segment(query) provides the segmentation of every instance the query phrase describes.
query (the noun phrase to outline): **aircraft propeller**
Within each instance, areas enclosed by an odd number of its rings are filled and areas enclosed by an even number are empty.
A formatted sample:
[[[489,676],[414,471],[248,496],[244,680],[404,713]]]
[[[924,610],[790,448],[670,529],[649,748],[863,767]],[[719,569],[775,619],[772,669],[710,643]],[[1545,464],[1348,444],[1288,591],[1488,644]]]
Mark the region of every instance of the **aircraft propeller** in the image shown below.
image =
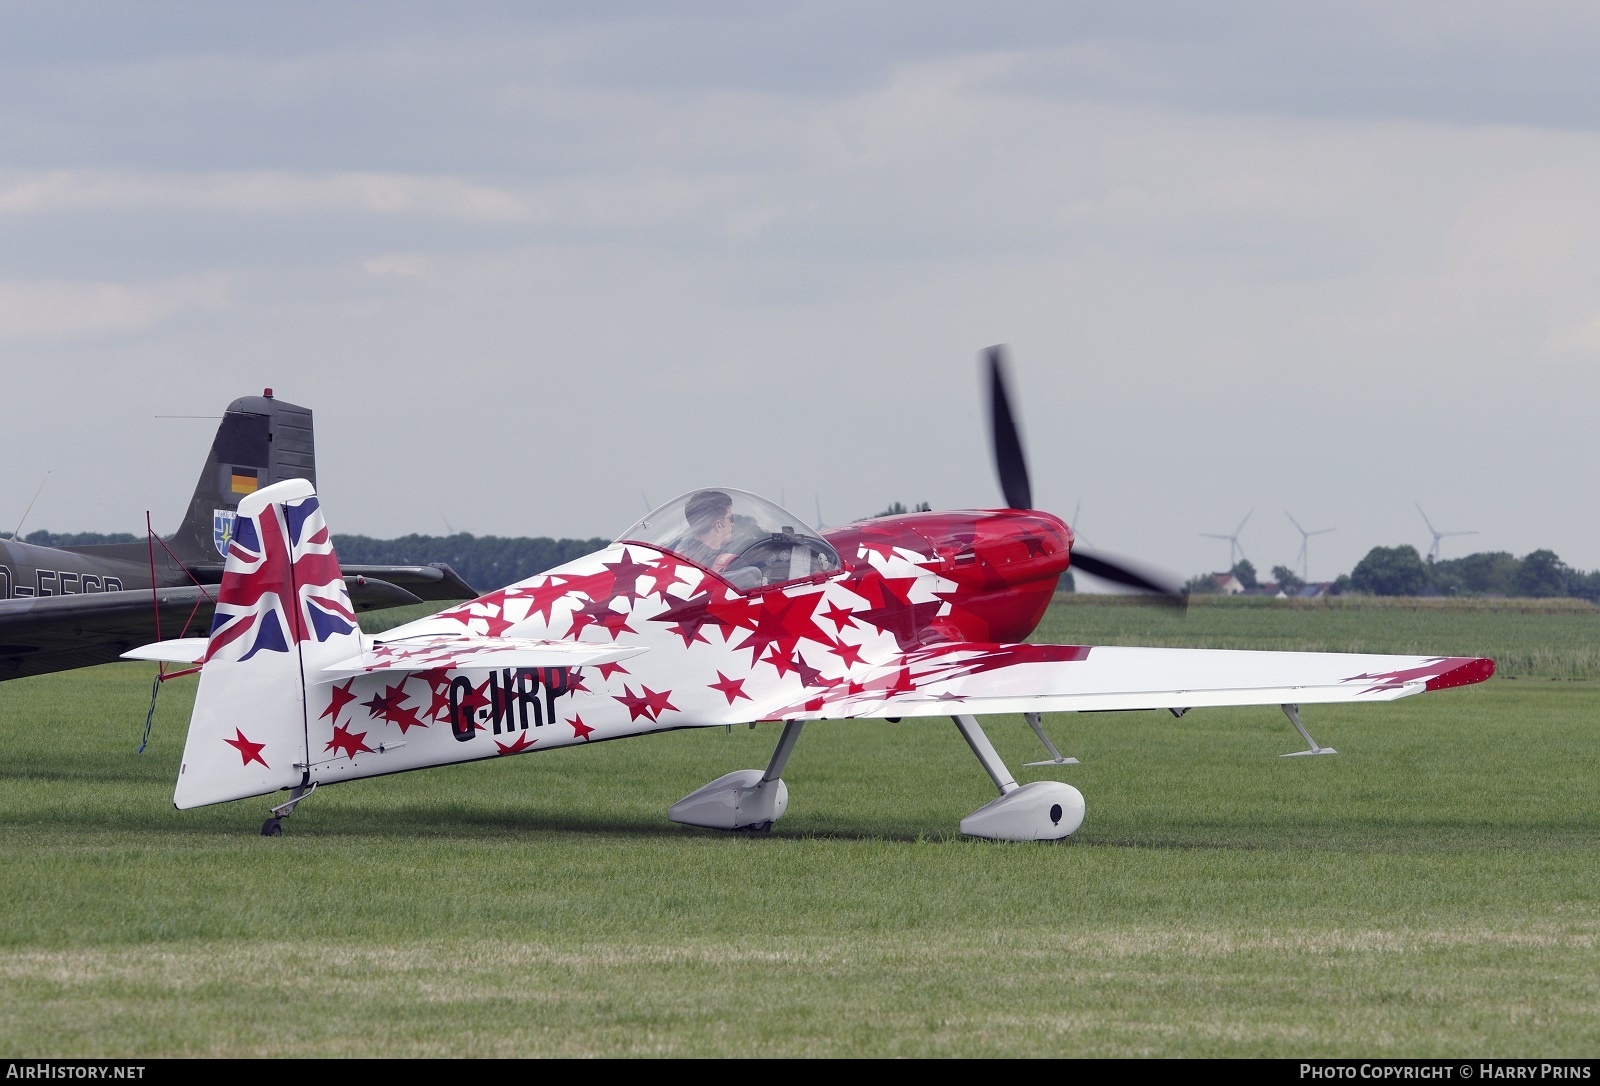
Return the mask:
[[[983,352],[989,372],[991,430],[996,467],[1003,496],[1009,508],[1024,510],[1033,509],[1029,474],[1018,428],[1008,392],[1007,363],[1003,346],[995,345]],[[1103,557],[1074,546],[1070,564],[1082,572],[1137,590],[1153,602],[1182,607],[1187,600],[1184,590],[1158,574],[1142,572],[1127,561]]]

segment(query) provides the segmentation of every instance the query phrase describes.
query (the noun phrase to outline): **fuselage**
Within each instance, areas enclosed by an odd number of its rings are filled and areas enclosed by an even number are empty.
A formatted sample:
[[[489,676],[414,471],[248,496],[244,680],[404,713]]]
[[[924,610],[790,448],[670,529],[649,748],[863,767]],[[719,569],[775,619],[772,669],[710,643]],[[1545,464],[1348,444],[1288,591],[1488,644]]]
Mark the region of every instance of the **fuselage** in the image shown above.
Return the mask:
[[[39,546],[17,541],[0,541],[0,599],[41,598],[55,596],[149,588],[151,584],[150,566],[143,544],[114,544],[103,547],[68,549]],[[182,571],[169,571],[164,557],[156,566],[157,584],[177,583]],[[130,547],[137,547],[140,553],[134,554]]]
[[[625,660],[595,666],[455,670],[444,653],[437,668],[407,671],[379,670],[313,687],[306,717],[311,723],[311,778],[326,782],[666,730],[782,719],[784,706],[809,706],[900,682],[905,654],[958,644],[1021,641],[1035,628],[1069,562],[1072,533],[1050,514],[1014,510],[906,514],[860,522],[820,533],[838,557],[817,572],[746,588],[658,543],[624,538],[593,554],[368,640],[369,650],[400,656],[430,638],[453,635],[633,646],[641,651]]]

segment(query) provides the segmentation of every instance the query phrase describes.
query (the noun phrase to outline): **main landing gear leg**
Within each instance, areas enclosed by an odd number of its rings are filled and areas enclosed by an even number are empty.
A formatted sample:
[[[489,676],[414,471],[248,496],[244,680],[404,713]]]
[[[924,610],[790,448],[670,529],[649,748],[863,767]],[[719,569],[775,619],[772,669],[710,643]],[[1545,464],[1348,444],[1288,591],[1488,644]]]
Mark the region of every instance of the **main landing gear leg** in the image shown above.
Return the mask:
[[[1042,727],[1042,715],[1038,713],[1025,713],[1024,718],[1051,755],[1049,760],[1025,763],[1026,767],[1033,767],[1049,765],[1074,765],[1079,764],[1079,760],[1074,757],[1063,757],[1045,733]]]
[[[1280,707],[1307,744],[1309,749],[1290,752],[1279,757],[1290,757],[1316,755],[1332,755],[1338,752],[1332,748],[1319,746],[1309,734],[1300,721],[1298,713],[1298,705],[1292,704],[1285,704]]]
[[[680,800],[669,808],[669,818],[678,823],[718,829],[766,833],[787,808],[787,789],[780,777],[799,737],[803,721],[787,721],[766,771],[752,769],[732,772],[716,779]]]
[[[318,783],[313,781],[308,785],[304,784],[295,786],[291,791],[290,799],[284,803],[271,808],[271,816],[263,824],[260,831],[262,836],[273,837],[283,835],[282,820],[290,816],[299,804],[315,791]]]
[[[1082,794],[1071,785],[1053,781],[1037,781],[1018,786],[973,715],[957,715],[952,718],[969,746],[1001,793],[999,798],[981,807],[961,821],[961,832],[970,836],[1012,841],[1046,840],[1057,839],[1070,835],[1081,825],[1085,808]]]

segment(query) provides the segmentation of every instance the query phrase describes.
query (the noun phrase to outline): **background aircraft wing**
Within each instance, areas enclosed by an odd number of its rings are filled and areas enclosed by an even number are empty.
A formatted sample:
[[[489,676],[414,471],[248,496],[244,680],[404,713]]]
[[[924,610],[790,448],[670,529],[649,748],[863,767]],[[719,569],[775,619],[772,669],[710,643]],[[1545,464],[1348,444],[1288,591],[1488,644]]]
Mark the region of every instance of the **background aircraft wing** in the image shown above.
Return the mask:
[[[190,631],[204,633],[209,627],[212,609],[199,586],[158,589],[154,604],[149,589],[0,600],[0,679],[9,679],[114,661],[124,652],[155,639],[155,613],[159,606],[161,629],[168,636],[176,636],[193,613]]]
[[[187,586],[159,588],[153,596],[149,588],[0,600],[0,681],[115,661],[124,653],[157,640],[156,612],[159,608],[161,635],[172,639],[182,632],[203,637],[210,629],[217,586]],[[347,583],[354,609],[359,612],[420,602],[414,593],[380,579],[351,577]]]
[[[341,564],[341,570],[354,599],[357,579],[379,580],[399,587],[409,592],[420,601],[439,601],[468,600],[477,598],[481,593],[470,585],[446,563],[432,563],[423,565],[353,565]]]
[[[377,581],[404,589],[413,597],[409,602],[469,600],[481,595],[447,564],[437,563],[409,565],[341,564],[340,568],[354,601],[358,599],[358,589],[361,581]],[[217,563],[193,565],[189,567],[198,579],[210,583],[220,583],[223,566]],[[396,606],[386,602],[375,606]]]
[[[1039,712],[1059,712],[1378,701],[1483,681],[1493,674],[1493,661],[1479,658],[1192,649],[965,643],[933,646],[900,654],[851,681],[820,687],[806,700],[772,707],[766,719],[813,719]]]

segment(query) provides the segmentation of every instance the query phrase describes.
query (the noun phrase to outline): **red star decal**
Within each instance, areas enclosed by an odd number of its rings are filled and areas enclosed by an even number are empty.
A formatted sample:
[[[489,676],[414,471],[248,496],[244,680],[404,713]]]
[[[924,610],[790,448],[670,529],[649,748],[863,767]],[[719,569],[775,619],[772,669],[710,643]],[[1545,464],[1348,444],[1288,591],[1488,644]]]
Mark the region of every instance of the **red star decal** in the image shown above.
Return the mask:
[[[478,710],[489,707],[490,701],[488,694],[489,682],[486,678],[484,682],[474,687],[459,699],[458,708],[462,718],[471,720],[475,729],[484,731],[484,725],[479,722]]]
[[[576,716],[571,720],[566,722],[573,728],[575,738],[584,740],[585,742],[589,741],[589,736],[594,730],[594,728],[583,723],[580,716]]]
[[[656,692],[645,686],[641,686],[642,691],[647,699],[648,706],[652,719],[658,719],[664,711],[679,711],[668,701],[672,691]]]
[[[353,678],[341,686],[333,686],[330,691],[330,703],[318,719],[331,716],[336,724],[339,714],[347,704],[355,700],[355,696],[352,691]]]
[[[499,637],[515,623],[504,617],[503,613],[497,610],[493,613],[488,615],[475,616],[483,621],[485,625],[485,634],[490,637]]]
[[[736,648],[752,650],[752,664],[761,659],[769,646],[776,646],[781,656],[791,654],[801,639],[808,639],[826,645],[833,643],[815,623],[813,614],[820,597],[813,594],[790,598],[779,592],[768,592],[760,599],[749,634]]]
[[[652,617],[651,621],[671,623],[671,632],[684,638],[685,647],[696,641],[708,641],[701,632],[701,626],[712,624],[722,627],[726,639],[730,622],[727,616],[718,613],[722,608],[718,607],[719,601],[708,590],[684,600],[673,600],[658,614]]]
[[[649,572],[650,584],[646,591],[646,595],[659,594],[665,596],[667,589],[677,584],[687,583],[679,571],[686,567],[671,556],[663,556],[654,563]]]
[[[773,645],[769,654],[760,661],[774,667],[780,679],[791,671],[796,671],[793,660],[788,654],[783,653],[777,645]]]
[[[572,614],[572,624],[566,636],[576,639],[589,625],[598,625],[608,630],[614,642],[622,632],[637,632],[627,625],[628,614],[612,610],[609,599],[596,599],[588,602]]]
[[[537,739],[530,740],[526,732],[521,732],[513,743],[501,743],[496,739],[497,755],[515,754],[531,749]]]
[[[624,705],[630,713],[630,722],[635,721],[641,717],[649,718],[649,705],[648,698],[641,695],[636,695],[632,692],[631,687],[625,684],[624,695],[612,696]]]
[[[643,717],[655,723],[661,713],[668,710],[678,711],[669,701],[671,691],[657,692],[642,684],[640,694],[636,695],[632,692],[631,687],[625,684],[623,696],[612,696],[624,705],[630,713],[630,722]]]
[[[509,590],[506,594],[508,598],[528,599],[532,601],[527,613],[528,617],[539,616],[548,627],[553,618],[553,606],[569,594],[564,578],[545,578],[542,583]]]
[[[852,610],[835,603],[830,605],[829,609],[822,614],[822,618],[834,623],[837,630],[841,631],[848,623],[853,629],[857,625]]]
[[[917,604],[911,603],[908,598],[909,588],[914,582],[913,578],[862,578],[860,585],[852,584],[851,588],[870,599],[875,594],[879,600],[878,605],[856,613],[858,617],[895,637],[899,648],[903,651],[919,645],[920,635],[936,615],[942,605],[938,600]],[[896,586],[905,586],[905,594]]]
[[[388,686],[383,693],[377,695],[362,704],[369,712],[370,717],[396,724],[404,735],[411,726],[427,727],[419,718],[417,709],[406,707],[408,697],[404,689],[405,678],[400,683]]]
[[[807,687],[814,687],[820,685],[834,686],[836,681],[824,680],[822,679],[820,670],[807,663],[804,658],[797,654],[794,658],[793,663],[794,668],[799,674],[802,684]]]
[[[708,684],[709,688],[719,690],[726,698],[730,707],[737,698],[743,698],[747,700],[754,700],[742,690],[745,679],[729,679],[718,670],[718,683]]]
[[[709,639],[705,637],[699,627],[704,623],[696,622],[681,622],[669,628],[669,632],[682,637],[686,648],[696,642],[710,644]]]
[[[258,762],[265,768],[271,768],[260,754],[266,744],[252,742],[245,737],[240,730],[236,728],[236,739],[224,739],[224,742],[238,750],[242,757],[242,765],[246,766],[253,761]]]
[[[889,697],[897,694],[914,692],[917,688],[908,668],[901,668],[897,673],[893,682],[884,689],[884,694]]]
[[[651,567],[647,564],[634,561],[629,550],[624,547],[622,561],[602,564],[613,573],[613,588],[611,598],[626,598],[631,605],[638,597],[637,582],[640,577],[649,572]]]
[[[611,662],[607,662],[596,665],[600,673],[602,681],[608,680],[615,674],[630,674],[627,670],[621,663]]]
[[[844,643],[842,639],[835,642],[831,647],[831,651],[837,655],[846,668],[862,662],[861,646]]]
[[[333,732],[333,737],[325,746],[324,751],[340,750],[347,757],[352,759],[357,752],[374,752],[364,742],[366,732],[354,733],[341,726],[335,725]]]
[[[417,677],[429,685],[431,698],[429,707],[423,715],[435,722],[446,719],[449,711],[449,700],[450,682],[447,669],[436,669],[417,673]]]

